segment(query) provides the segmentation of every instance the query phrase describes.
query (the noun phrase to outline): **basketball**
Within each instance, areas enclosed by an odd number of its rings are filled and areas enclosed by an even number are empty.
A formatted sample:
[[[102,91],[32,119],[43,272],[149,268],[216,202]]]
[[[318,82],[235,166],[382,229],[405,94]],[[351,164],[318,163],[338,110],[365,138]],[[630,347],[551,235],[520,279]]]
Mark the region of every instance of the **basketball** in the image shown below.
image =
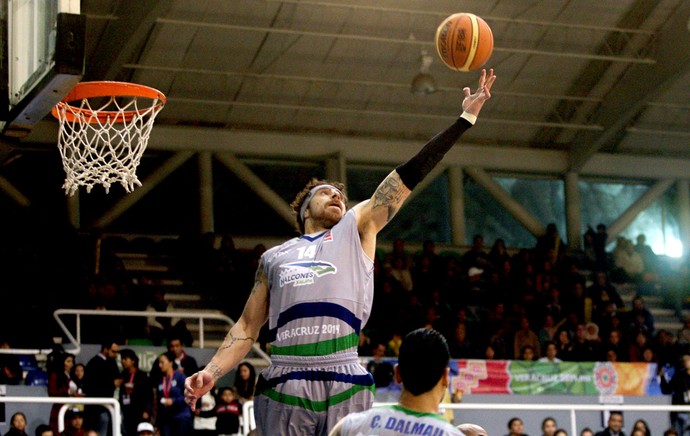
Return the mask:
[[[446,18],[439,26],[436,31],[435,40],[437,51],[442,61],[450,68],[454,70],[466,72],[481,68],[488,60],[492,54],[494,46],[492,30],[485,20],[471,13],[455,13]]]

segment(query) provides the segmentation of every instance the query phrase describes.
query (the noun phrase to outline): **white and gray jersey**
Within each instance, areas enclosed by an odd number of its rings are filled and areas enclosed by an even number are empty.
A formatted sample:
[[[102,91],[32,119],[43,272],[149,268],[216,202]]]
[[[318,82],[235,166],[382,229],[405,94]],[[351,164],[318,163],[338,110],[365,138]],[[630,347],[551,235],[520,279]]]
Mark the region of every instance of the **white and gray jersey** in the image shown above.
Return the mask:
[[[354,210],[349,210],[338,224],[327,231],[295,238],[268,250],[262,255],[268,283],[270,301],[268,318],[269,338],[273,363],[282,364],[302,364],[312,356],[322,363],[327,363],[330,355],[356,352],[360,331],[368,320],[372,306],[374,281],[373,272],[373,260],[365,255],[360,242]]]
[[[340,427],[340,436],[388,436],[411,435],[444,436],[465,435],[459,429],[447,421],[439,414],[417,412],[398,405],[375,407],[368,410],[346,416]]]

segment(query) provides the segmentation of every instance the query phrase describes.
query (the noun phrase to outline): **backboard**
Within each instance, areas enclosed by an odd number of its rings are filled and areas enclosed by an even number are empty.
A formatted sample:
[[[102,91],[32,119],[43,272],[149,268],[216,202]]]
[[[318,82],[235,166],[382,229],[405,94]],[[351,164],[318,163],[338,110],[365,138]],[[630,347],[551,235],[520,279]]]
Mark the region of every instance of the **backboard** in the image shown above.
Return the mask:
[[[37,123],[45,117],[51,110],[83,77],[84,67],[84,46],[86,18],[80,14],[80,0],[0,0],[3,26],[2,69],[0,100],[0,119],[3,137],[22,137],[27,135]]]

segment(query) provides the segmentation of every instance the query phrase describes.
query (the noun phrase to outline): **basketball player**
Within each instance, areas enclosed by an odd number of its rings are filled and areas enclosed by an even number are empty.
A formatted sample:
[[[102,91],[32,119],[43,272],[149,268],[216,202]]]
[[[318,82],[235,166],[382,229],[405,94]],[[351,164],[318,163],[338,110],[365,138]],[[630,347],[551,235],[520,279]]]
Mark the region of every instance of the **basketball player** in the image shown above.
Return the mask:
[[[450,435],[465,435],[461,430],[448,422],[439,412],[439,406],[450,385],[449,351],[445,338],[436,330],[425,328],[419,328],[407,334],[400,347],[398,362],[394,368],[396,381],[402,384],[402,391],[397,405],[376,407],[362,412],[350,414],[335,425],[329,436],[347,436],[368,435],[389,436],[409,434]]]
[[[492,70],[481,72],[478,88],[474,94],[466,86],[462,103],[463,113],[451,126],[431,139],[414,157],[391,172],[378,187],[372,197],[347,210],[347,199],[342,182],[311,180],[290,205],[297,214],[296,226],[301,235],[267,251],[262,255],[256,272],[254,286],[240,318],[230,330],[210,362],[200,371],[187,378],[185,385],[186,402],[193,408],[200,397],[214,386],[217,380],[241,361],[256,340],[262,326],[268,319],[272,365],[261,372],[257,383],[254,404],[258,432],[263,435],[292,434],[326,435],[339,419],[350,413],[369,409],[373,402],[374,383],[371,376],[358,362],[357,350],[359,333],[369,318],[373,296],[373,273],[377,234],[394,216],[417,184],[430,172],[465,131],[473,126],[496,78]]]

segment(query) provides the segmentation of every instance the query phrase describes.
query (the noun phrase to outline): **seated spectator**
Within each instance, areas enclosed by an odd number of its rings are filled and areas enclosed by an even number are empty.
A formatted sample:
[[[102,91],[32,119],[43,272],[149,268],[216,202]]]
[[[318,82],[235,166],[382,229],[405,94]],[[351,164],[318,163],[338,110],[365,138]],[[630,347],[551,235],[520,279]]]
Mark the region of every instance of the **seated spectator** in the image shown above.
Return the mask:
[[[376,387],[381,388],[388,387],[393,380],[393,366],[391,363],[384,360],[386,353],[386,345],[382,342],[377,342],[373,349],[373,359],[368,362],[366,366],[367,371],[372,374]]]
[[[77,408],[72,408],[67,410],[65,414],[65,430],[59,436],[85,436],[84,421],[84,415],[83,411]]]
[[[153,436],[155,432],[155,428],[154,428],[153,424],[152,424],[148,422],[143,422],[137,425],[137,432],[138,436]]]
[[[541,355],[540,351],[541,349],[541,345],[537,334],[531,329],[529,319],[524,315],[520,320],[520,330],[516,331],[514,335],[514,358],[522,358],[522,350],[525,345],[529,345],[534,353],[534,357],[538,359]]]
[[[606,318],[608,304],[613,304],[615,309],[619,310],[624,308],[624,303],[620,295],[609,279],[606,271],[595,271],[593,274],[593,283],[587,288],[586,293],[591,299],[593,308],[592,313],[593,320],[599,324],[602,319]]]
[[[555,418],[551,417],[547,417],[542,420],[541,428],[542,430],[542,436],[554,436],[554,434],[558,427]]]
[[[508,432],[507,436],[528,436],[524,432],[524,425],[523,420],[517,417],[513,417],[507,422]]]
[[[585,336],[587,340],[594,344],[599,344],[603,341],[599,335],[599,327],[596,323],[592,322],[585,323],[585,329],[586,331]]]
[[[242,407],[237,396],[237,392],[232,387],[225,387],[220,389],[216,402],[216,432],[220,435],[228,435],[237,434],[240,429],[240,417],[242,413]]]
[[[638,430],[642,432],[640,436],[651,436],[651,431],[648,423],[643,419],[637,419],[634,423],[633,427],[633,431]],[[633,432],[631,435],[632,436]]]
[[[636,244],[634,245],[634,249],[640,256],[642,260],[644,266],[644,270],[655,274],[659,273],[659,258],[650,246],[646,242],[646,236],[643,232],[637,236],[636,240]]]
[[[557,344],[553,341],[548,341],[545,346],[544,351],[544,356],[538,359],[538,362],[546,362],[557,363],[562,361],[558,356],[558,349]]]
[[[617,356],[623,356],[624,350],[623,352],[622,333],[616,329],[609,332],[608,338],[602,342],[601,349],[605,354],[601,356],[601,360],[609,360],[605,357],[607,357],[608,353],[613,352]]]
[[[247,401],[253,401],[254,397],[256,381],[256,371],[254,366],[249,362],[245,361],[238,364],[235,375],[234,387],[236,390],[239,402],[244,405]]]
[[[599,354],[597,345],[593,343],[586,338],[586,329],[583,323],[578,324],[572,341],[567,350],[566,356],[568,361],[587,362],[596,361]]]
[[[568,360],[567,357],[568,349],[570,348],[572,340],[569,331],[566,329],[560,329],[557,335],[555,340],[560,358],[564,360]]]
[[[484,352],[482,358],[486,360],[494,360],[496,357],[496,352],[491,344],[489,344],[484,348]]]
[[[631,240],[621,236],[619,236],[615,247],[612,253],[614,266],[612,272],[617,282],[639,282],[644,272],[644,264],[642,258],[639,253],[635,251],[635,247]]]
[[[539,341],[543,350],[547,343],[554,340],[558,329],[552,315],[547,313],[544,317],[544,322],[541,328],[538,332]]]
[[[651,345],[649,338],[644,331],[639,331],[634,334],[628,348],[627,361],[632,362],[639,362],[643,361],[643,350]]]
[[[520,353],[519,360],[528,361],[534,361],[535,359],[535,353],[536,355],[534,348],[530,345],[523,345],[521,348]]]
[[[26,434],[27,420],[26,415],[22,412],[17,412],[12,415],[10,422],[10,428],[8,432],[6,432],[4,436],[28,436],[27,432]]]
[[[479,357],[474,343],[468,335],[466,323],[457,323],[453,332],[453,336],[449,338],[448,344],[450,352],[451,358],[456,359],[471,359]]]
[[[40,424],[36,427],[35,432],[35,436],[55,436],[55,434],[49,425],[45,424]]]
[[[607,427],[600,431],[595,434],[595,436],[625,436],[625,434],[622,430],[623,428],[623,416],[622,412],[618,411],[611,411],[608,418]]]
[[[610,347],[609,347],[605,349],[605,353],[603,359],[604,361],[611,362],[618,362],[618,353],[617,349]]]
[[[634,329],[644,329],[649,336],[655,333],[655,322],[654,317],[650,310],[646,306],[644,298],[637,294],[632,301],[632,307],[629,314],[630,323]]]
[[[86,366],[84,363],[79,362],[74,365],[71,372],[70,377],[71,381],[75,384],[74,391],[74,396],[85,396],[83,388]]]
[[[467,272],[472,268],[479,270],[481,274],[485,272],[489,272],[492,266],[488,253],[484,250],[484,239],[482,235],[477,234],[473,236],[472,244],[469,249],[469,250],[464,253],[461,258],[461,266],[464,271]]]

